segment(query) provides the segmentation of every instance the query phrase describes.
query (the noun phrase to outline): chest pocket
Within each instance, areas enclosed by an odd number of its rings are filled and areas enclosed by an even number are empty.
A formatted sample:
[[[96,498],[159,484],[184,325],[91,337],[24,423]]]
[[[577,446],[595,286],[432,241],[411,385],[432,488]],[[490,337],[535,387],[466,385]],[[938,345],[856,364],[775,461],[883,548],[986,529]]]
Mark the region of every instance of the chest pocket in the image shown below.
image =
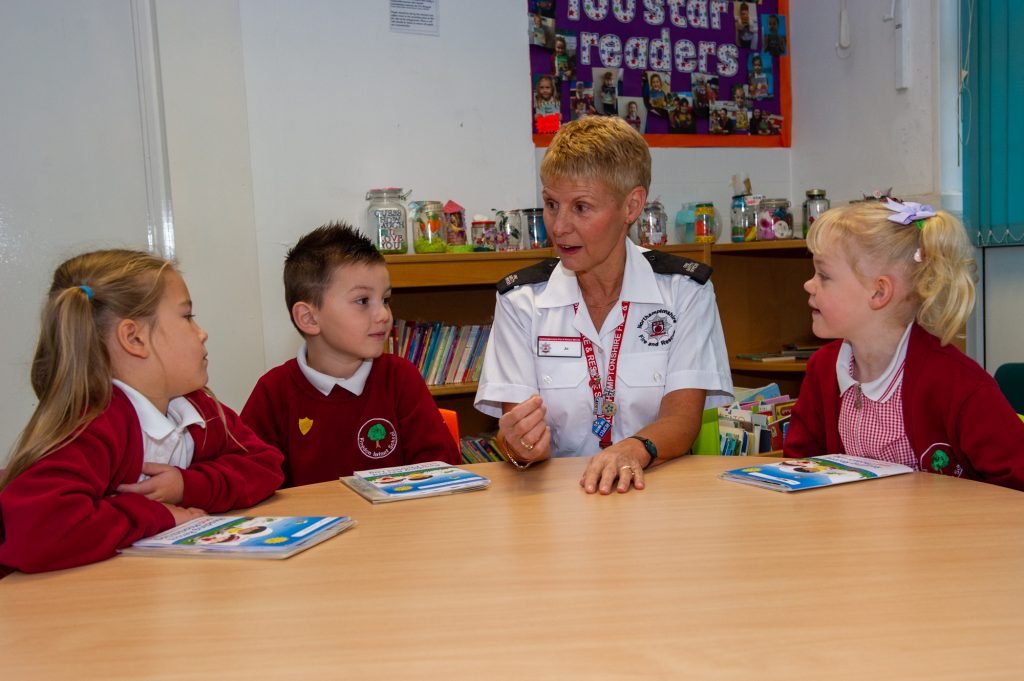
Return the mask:
[[[668,352],[644,352],[620,355],[618,370],[618,379],[632,388],[656,388],[663,391],[665,385],[668,357]]]
[[[576,389],[586,380],[587,374],[586,361],[582,358],[545,358],[537,361],[537,384],[540,391],[557,390],[563,389],[570,390]]]

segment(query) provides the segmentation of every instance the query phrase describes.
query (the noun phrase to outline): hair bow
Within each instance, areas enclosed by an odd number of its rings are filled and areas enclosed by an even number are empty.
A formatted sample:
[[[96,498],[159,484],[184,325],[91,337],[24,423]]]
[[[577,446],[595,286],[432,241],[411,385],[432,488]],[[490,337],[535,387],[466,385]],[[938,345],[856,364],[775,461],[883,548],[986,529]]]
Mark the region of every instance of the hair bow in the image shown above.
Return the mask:
[[[887,217],[888,220],[904,225],[908,225],[912,222],[919,221],[936,215],[934,208],[930,205],[922,204],[909,201],[901,203],[888,198],[884,204],[887,209],[896,213]],[[922,228],[922,224],[918,222],[918,228]]]

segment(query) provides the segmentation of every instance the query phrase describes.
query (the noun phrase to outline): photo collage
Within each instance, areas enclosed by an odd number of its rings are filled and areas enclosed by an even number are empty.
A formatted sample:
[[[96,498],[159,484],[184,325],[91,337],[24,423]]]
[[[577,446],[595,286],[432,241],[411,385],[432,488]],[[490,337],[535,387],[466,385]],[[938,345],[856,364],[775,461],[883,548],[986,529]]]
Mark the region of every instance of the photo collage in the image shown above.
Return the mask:
[[[726,2],[669,3],[660,14],[644,15],[644,3],[602,3],[561,0],[528,0],[534,134],[554,134],[564,122],[591,115],[619,116],[643,134],[780,136],[784,121],[780,90],[779,58],[788,55],[787,21],[779,6],[783,0],[737,0]]]

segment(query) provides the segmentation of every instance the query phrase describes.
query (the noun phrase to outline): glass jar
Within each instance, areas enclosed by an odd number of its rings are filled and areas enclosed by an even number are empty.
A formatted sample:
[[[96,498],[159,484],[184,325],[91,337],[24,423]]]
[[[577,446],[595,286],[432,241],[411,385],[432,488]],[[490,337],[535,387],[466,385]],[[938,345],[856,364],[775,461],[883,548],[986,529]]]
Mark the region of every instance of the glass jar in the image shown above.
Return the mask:
[[[527,249],[544,248],[549,246],[542,208],[530,208],[521,210],[523,217],[524,224],[523,231],[523,247]]]
[[[496,217],[496,227],[495,250],[503,252],[520,250],[522,246],[522,212],[516,208],[508,211],[495,211]]]
[[[790,201],[781,197],[774,199],[763,199],[758,214],[757,240],[765,240],[788,239],[793,238],[793,219],[790,210]]]
[[[647,203],[638,220],[638,239],[641,246],[663,245],[667,244],[667,216],[661,203],[657,200]]]
[[[406,253],[408,249],[406,223],[406,210],[404,202],[410,192],[403,193],[400,188],[389,187],[369,190],[365,199],[370,202],[366,212],[366,231],[375,242],[379,251],[388,254]]]
[[[713,203],[698,203],[695,209],[695,243],[715,243],[718,239],[719,232]]]
[[[802,207],[802,233],[798,234],[794,233],[794,238],[806,238],[809,228],[819,216],[830,208],[830,202],[826,197],[826,190],[822,189],[810,189],[806,191],[806,199]]]
[[[761,198],[748,194],[733,196],[731,206],[731,238],[732,242],[754,241],[756,237],[757,215],[757,209]]]
[[[411,216],[414,237],[413,246],[416,253],[444,253],[446,249],[442,227],[443,221],[443,211],[441,201],[423,201],[410,204],[413,208],[413,212]]]
[[[483,221],[475,221],[471,222],[472,244],[473,251],[496,251],[497,230],[495,221],[485,220]]]

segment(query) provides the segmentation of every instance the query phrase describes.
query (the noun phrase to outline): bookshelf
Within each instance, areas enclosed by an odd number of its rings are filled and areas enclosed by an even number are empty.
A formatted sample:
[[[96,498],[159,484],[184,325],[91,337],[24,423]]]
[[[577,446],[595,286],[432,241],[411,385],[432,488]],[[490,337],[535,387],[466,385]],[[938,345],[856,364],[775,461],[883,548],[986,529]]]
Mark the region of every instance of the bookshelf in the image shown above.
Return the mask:
[[[786,342],[812,341],[809,312],[802,284],[814,271],[803,240],[705,245],[680,243],[656,248],[711,264],[715,270],[713,280],[730,357],[739,353],[777,351]],[[492,322],[495,300],[495,283],[503,276],[553,256],[551,248],[499,253],[458,253],[384,256],[390,270],[393,292],[392,307],[395,318],[416,321],[442,320],[451,324],[479,324]],[[765,363],[734,359],[730,361],[736,385],[753,386],[776,380],[783,391],[796,395],[807,362],[802,361]],[[459,413],[460,430],[468,435],[496,428],[496,420],[477,412],[472,405],[477,387],[475,383],[435,386],[429,388],[439,406]]]
[[[812,259],[803,240],[781,240],[762,242],[716,244],[711,247],[710,262],[714,269],[713,280],[730,360],[734,384],[749,387],[755,387],[773,381],[778,382],[782,392],[797,395],[806,367],[806,360],[767,362],[737,359],[736,354],[771,352],[779,351],[784,343],[821,343],[811,331],[811,318],[803,283],[813,275]]]

